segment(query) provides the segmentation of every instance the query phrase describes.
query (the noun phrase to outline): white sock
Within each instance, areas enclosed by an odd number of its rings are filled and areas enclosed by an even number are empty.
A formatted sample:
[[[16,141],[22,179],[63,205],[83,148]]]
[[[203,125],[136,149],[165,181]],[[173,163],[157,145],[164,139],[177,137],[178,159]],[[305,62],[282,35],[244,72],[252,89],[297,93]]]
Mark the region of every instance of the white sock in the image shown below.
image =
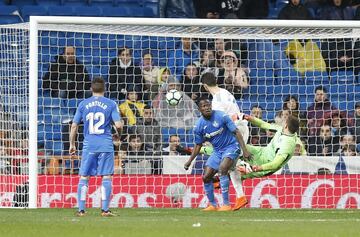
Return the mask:
[[[242,182],[240,172],[235,169],[236,170],[231,171],[230,174],[230,178],[234,188],[236,192],[236,197],[238,198],[244,196],[244,192],[242,186]]]

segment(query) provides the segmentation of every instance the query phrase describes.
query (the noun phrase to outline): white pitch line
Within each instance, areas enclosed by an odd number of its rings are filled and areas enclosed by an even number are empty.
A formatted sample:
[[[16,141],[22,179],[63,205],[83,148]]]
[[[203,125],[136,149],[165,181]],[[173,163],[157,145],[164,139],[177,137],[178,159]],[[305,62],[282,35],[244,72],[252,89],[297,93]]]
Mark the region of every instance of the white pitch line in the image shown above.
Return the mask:
[[[245,222],[340,222],[360,222],[360,219],[309,219],[311,220],[307,219],[240,219],[236,221]]]

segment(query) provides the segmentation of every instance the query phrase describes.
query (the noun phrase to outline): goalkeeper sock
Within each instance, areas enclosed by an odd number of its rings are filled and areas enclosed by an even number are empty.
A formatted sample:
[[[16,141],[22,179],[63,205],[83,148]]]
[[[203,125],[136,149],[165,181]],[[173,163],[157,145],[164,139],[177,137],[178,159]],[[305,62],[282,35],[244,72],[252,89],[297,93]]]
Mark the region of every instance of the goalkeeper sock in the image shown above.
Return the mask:
[[[214,194],[214,190],[213,183],[211,182],[209,183],[204,183],[204,186],[205,192],[208,198],[210,204],[214,206],[215,208],[217,205],[217,204],[215,200]]]
[[[230,181],[228,175],[223,175],[221,176],[220,177],[220,183],[223,199],[223,205],[229,205],[229,185]]]
[[[234,188],[236,192],[236,197],[238,198],[244,196],[244,192],[242,186],[242,182],[240,172],[236,170],[234,170],[230,172],[230,178]]]
[[[102,179],[101,193],[102,201],[102,209],[103,211],[107,211],[109,210],[109,206],[112,189],[112,180],[110,179]]]
[[[78,185],[78,191],[77,189],[78,199],[78,205],[79,211],[81,211],[85,210],[86,201],[86,197],[88,188],[88,179],[84,179],[80,178]]]

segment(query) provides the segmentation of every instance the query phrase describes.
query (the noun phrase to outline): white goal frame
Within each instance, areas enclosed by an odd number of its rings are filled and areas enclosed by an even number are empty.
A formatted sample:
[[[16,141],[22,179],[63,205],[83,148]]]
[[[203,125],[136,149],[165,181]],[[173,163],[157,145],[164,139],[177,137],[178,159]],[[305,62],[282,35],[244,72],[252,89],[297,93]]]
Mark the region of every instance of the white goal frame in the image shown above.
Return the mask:
[[[201,27],[205,26],[210,27],[249,27],[254,28],[258,27],[265,28],[306,28],[310,29],[319,28],[333,28],[352,29],[353,33],[360,35],[360,25],[358,21],[300,21],[296,20],[292,21],[284,20],[220,20],[198,19],[182,19],[126,18],[83,17],[69,17],[47,16],[30,16],[30,23],[29,67],[29,208],[37,208],[38,167],[37,146],[37,134],[38,80],[38,40],[39,24],[59,24],[100,25],[109,25],[148,26],[182,26],[193,27],[196,34],[197,27]],[[221,31],[212,37],[229,38],[225,36],[221,36]],[[289,38],[297,37],[289,35]],[[240,34],[238,37],[241,38]]]

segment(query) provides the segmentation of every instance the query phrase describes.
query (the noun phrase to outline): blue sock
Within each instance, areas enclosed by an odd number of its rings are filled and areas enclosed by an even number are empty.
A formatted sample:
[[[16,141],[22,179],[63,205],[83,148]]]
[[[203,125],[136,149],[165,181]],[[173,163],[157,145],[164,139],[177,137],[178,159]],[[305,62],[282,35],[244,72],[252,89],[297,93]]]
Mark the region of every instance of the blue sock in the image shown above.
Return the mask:
[[[223,205],[229,205],[229,183],[230,181],[228,175],[222,175],[224,176],[220,176],[220,182],[221,190],[223,198]]]
[[[205,192],[208,198],[210,204],[216,207],[217,204],[215,200],[214,194],[214,190],[213,183],[211,182],[209,183],[204,183],[204,186]]]
[[[102,203],[102,210],[107,211],[109,210],[109,207],[110,199],[112,191],[112,180],[110,179],[102,179],[101,195]]]
[[[85,209],[86,202],[86,198],[88,187],[88,179],[82,179],[80,178],[78,185],[78,191],[77,189],[78,199],[78,205],[79,211],[84,211]]]

